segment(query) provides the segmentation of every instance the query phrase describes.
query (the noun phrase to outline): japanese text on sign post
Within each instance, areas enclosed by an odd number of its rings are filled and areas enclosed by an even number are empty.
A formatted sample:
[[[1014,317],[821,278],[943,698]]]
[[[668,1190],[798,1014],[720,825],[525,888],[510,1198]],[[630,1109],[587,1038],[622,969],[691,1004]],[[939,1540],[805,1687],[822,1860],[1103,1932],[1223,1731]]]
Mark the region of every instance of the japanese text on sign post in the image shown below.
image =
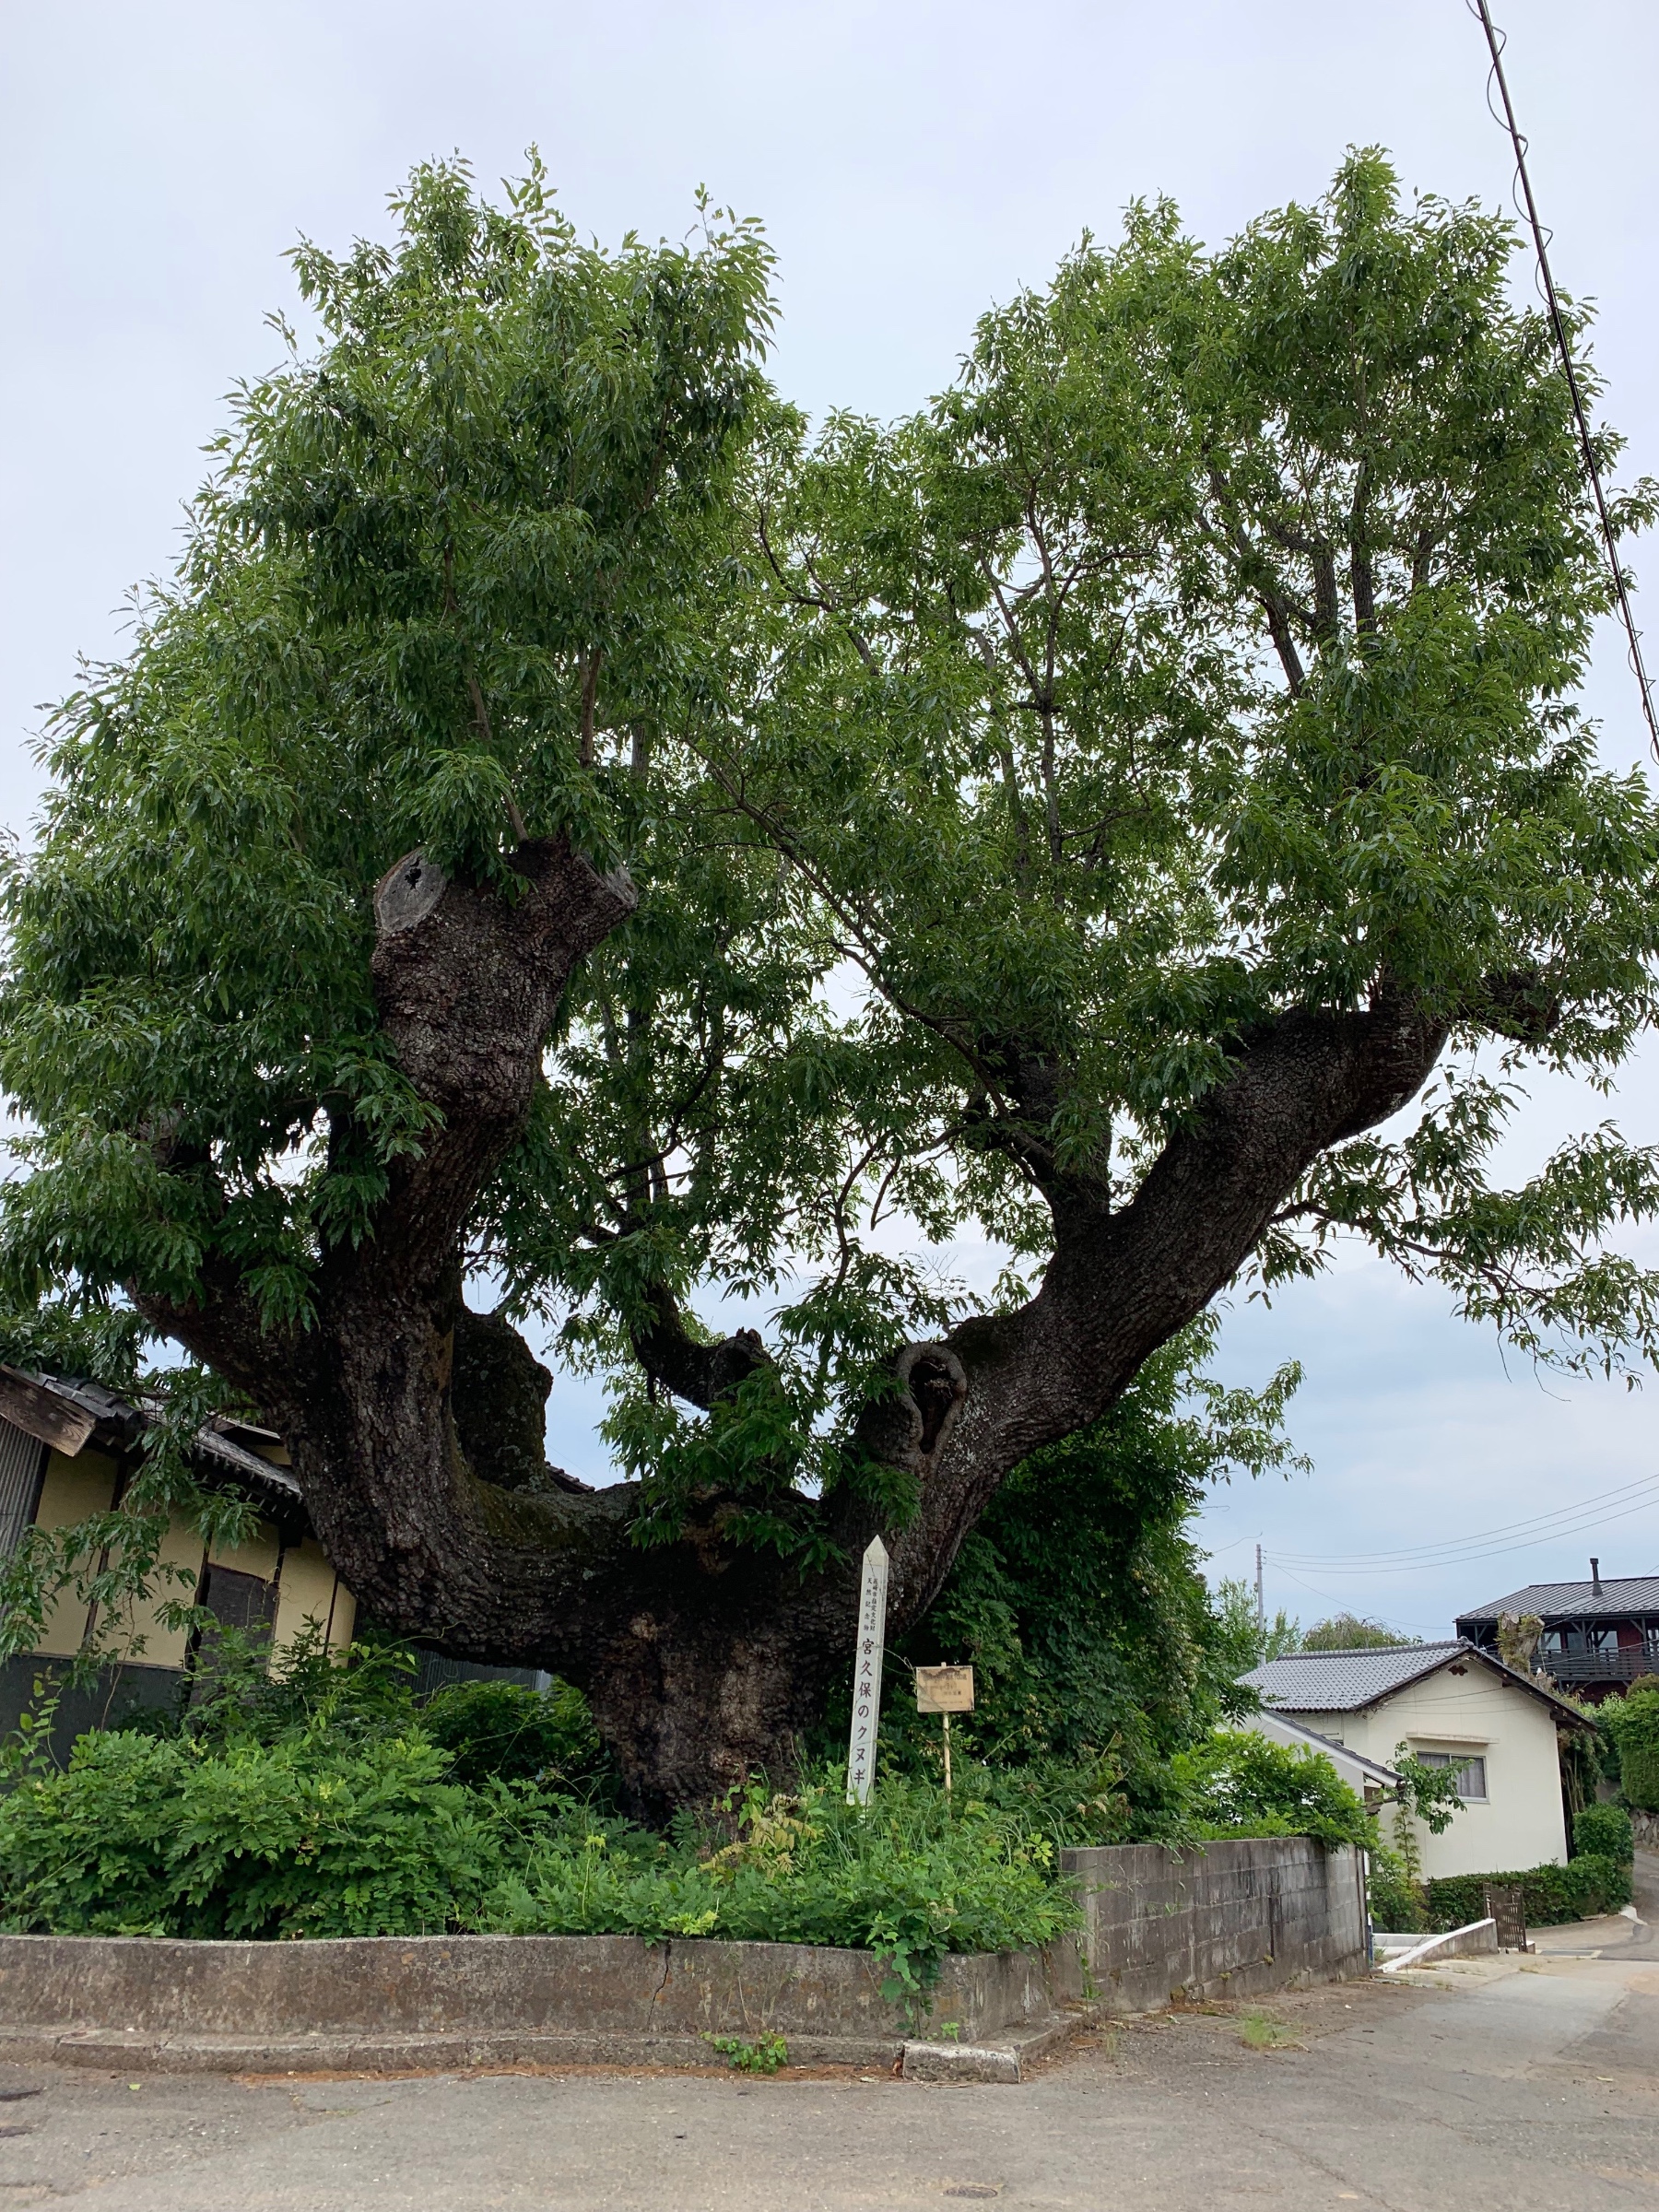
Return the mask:
[[[889,1557],[879,1536],[873,1538],[864,1555],[858,1617],[853,1690],[847,1780],[847,1802],[862,1806],[868,1804],[874,1779],[882,1680]]]

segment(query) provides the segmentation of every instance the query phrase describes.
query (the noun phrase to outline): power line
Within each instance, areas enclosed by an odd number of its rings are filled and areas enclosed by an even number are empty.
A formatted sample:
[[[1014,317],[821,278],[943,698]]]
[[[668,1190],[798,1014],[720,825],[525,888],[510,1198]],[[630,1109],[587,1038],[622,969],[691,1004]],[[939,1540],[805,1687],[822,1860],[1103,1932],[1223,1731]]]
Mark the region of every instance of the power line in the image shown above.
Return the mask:
[[[1516,158],[1516,176],[1524,203],[1524,211],[1534,239],[1542,289],[1569,386],[1585,471],[1592,490],[1609,563],[1617,606],[1627,633],[1629,660],[1640,688],[1642,708],[1653,752],[1659,757],[1659,724],[1617,546],[1579,379],[1549,262],[1546,232],[1539,217],[1526,159],[1528,141],[1520,132],[1501,59],[1508,37],[1495,28],[1487,0],[1465,0],[1482,26],[1492,60],[1488,87],[1488,108],[1509,135]],[[1491,86],[1496,83],[1504,112],[1500,117],[1491,106]]]
[[[1652,1510],[1656,1500],[1643,1500],[1623,1512],[1606,1515],[1565,1529],[1483,1550],[1412,1562],[1382,1564],[1359,1559],[1351,1565],[1329,1564],[1316,1570],[1324,1573],[1347,1575],[1422,1573],[1478,1563],[1487,1559],[1510,1556],[1520,1550],[1552,1543],[1566,1535],[1586,1533]],[[1277,1564],[1278,1555],[1270,1555]]]
[[[1476,1547],[1492,1546],[1501,1538],[1573,1533],[1559,1524],[1577,1523],[1597,1507],[1615,1507],[1659,1486],[1659,1477],[1650,1475],[1566,1506],[1458,1538],[1444,1538],[1421,1545],[1388,1548],[1363,1555],[1300,1555],[1288,1552],[1275,1555],[1290,1562],[1316,1570],[1363,1562],[1372,1564],[1395,1561],[1430,1563],[1430,1558]]]
[[[1335,1607],[1340,1608],[1343,1602],[1333,1594],[1322,1591],[1286,1570],[1279,1570],[1286,1573],[1286,1578],[1296,1583],[1299,1587]],[[1409,1623],[1388,1619],[1379,1624],[1395,1630],[1419,1629],[1439,1629],[1441,1624]],[[1275,1559],[1270,1562],[1277,1566],[1278,1562]]]

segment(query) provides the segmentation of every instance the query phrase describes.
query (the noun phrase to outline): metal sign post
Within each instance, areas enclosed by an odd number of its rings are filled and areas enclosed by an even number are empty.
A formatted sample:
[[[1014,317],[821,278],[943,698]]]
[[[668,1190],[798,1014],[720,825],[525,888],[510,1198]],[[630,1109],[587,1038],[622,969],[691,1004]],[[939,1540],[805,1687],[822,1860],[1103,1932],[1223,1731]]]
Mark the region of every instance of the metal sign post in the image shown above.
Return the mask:
[[[950,1717],[954,1712],[971,1712],[974,1708],[973,1671],[971,1665],[917,1666],[914,1672],[918,1712],[936,1712],[942,1715],[945,1789],[948,1798],[952,1789]]]
[[[856,1652],[846,1793],[848,1804],[868,1805],[874,1781],[883,1671],[889,1556],[878,1535],[872,1539],[864,1555],[857,1626]]]

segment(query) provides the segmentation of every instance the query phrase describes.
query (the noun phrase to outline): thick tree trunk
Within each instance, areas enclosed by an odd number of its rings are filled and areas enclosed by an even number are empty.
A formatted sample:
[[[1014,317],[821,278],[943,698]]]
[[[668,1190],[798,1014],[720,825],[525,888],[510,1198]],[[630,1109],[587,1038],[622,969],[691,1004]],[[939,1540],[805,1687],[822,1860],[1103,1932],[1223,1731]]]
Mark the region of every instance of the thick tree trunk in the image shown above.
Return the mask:
[[[332,1249],[320,1265],[311,1328],[266,1331],[237,1280],[210,1281],[187,1307],[135,1293],[146,1314],[243,1388],[287,1437],[319,1536],[375,1618],[463,1657],[548,1666],[585,1688],[637,1813],[651,1818],[722,1794],[757,1770],[782,1778],[852,1658],[855,1563],[875,1526],[870,1507],[849,1492],[817,1507],[841,1564],[808,1575],[724,1536],[731,1504],[709,1498],[676,1543],[646,1549],[631,1542],[635,1487],[589,1491],[546,1468],[525,1426],[540,1405],[535,1367],[481,1321],[457,1326],[455,1254],[468,1212],[526,1117],[569,969],[629,912],[631,893],[555,841],[523,847],[516,900],[445,881],[414,854],[380,887],[374,977],[382,1030],[417,1092],[442,1116],[418,1159],[396,1161],[371,1240]],[[1038,1296],[1018,1314],[963,1323],[944,1344],[906,1347],[896,1363],[901,1391],[868,1415],[863,1441],[874,1454],[916,1477],[920,1508],[907,1527],[882,1530],[893,1553],[890,1633],[920,1618],[1000,1482],[1030,1453],[1100,1418],[1149,1355],[1216,1296],[1321,1150],[1395,1112],[1423,1083],[1445,1035],[1406,997],[1382,991],[1367,1013],[1289,1015],[1238,1047],[1234,1072],[1173,1136],[1131,1204],[1116,1212],[1086,1179],[1053,1182],[1055,1253]],[[692,1347],[666,1299],[640,1355],[669,1387],[703,1405],[765,1358],[757,1339]],[[483,1351],[499,1368],[493,1399],[471,1371],[453,1380],[457,1347],[465,1368]]]

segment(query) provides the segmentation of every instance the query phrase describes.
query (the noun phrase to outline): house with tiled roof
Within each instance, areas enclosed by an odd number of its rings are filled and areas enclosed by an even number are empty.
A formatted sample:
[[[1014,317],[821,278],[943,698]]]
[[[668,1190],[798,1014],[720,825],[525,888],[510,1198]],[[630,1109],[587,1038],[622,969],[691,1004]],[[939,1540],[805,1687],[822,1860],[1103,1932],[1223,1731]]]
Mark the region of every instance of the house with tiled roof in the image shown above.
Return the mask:
[[[1495,1654],[1461,1637],[1441,1642],[1373,1649],[1300,1653],[1268,1661],[1242,1678],[1261,1697],[1264,1707],[1372,1762],[1391,1765],[1401,1747],[1429,1764],[1455,1767],[1459,1774],[1460,1811],[1440,1837],[1415,1824],[1423,1871],[1428,1877],[1564,1864],[1568,1854],[1558,1745],[1559,1732],[1585,1730],[1591,1724],[1547,1686],[1508,1666]]]
[[[1536,1656],[1538,1665],[1555,1682],[1593,1701],[1618,1693],[1641,1677],[1659,1674],[1659,1576],[1602,1578],[1598,1559],[1592,1559],[1590,1581],[1533,1584],[1468,1610],[1456,1620],[1457,1632],[1483,1649],[1497,1651],[1499,1623],[1503,1614],[1541,1618],[1544,1627]]]

